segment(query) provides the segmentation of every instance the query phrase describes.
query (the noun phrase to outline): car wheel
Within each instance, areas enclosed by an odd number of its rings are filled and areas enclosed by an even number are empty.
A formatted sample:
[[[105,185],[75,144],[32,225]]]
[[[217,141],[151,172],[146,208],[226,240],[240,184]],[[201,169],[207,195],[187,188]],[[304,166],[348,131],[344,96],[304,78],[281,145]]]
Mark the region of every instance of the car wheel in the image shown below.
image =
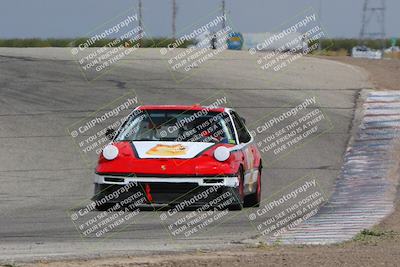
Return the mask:
[[[229,210],[242,210],[244,201],[244,176],[242,167],[240,167],[237,176],[238,174],[239,181],[239,185],[236,191],[236,195],[237,203],[233,204],[228,207]]]
[[[244,203],[246,207],[259,207],[261,198],[261,169],[260,167],[258,174],[257,181],[257,185],[256,192],[250,195],[246,196],[245,201]]]

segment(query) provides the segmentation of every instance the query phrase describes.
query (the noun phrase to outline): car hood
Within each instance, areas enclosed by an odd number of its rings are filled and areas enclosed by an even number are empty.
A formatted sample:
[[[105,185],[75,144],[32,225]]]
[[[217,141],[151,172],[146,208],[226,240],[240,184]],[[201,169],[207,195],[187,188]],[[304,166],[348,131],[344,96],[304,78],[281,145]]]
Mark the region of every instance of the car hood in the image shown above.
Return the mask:
[[[188,159],[196,157],[204,151],[214,145],[214,143],[188,142],[183,142],[151,141],[133,141],[132,144],[137,154],[137,157],[141,159],[162,158]]]

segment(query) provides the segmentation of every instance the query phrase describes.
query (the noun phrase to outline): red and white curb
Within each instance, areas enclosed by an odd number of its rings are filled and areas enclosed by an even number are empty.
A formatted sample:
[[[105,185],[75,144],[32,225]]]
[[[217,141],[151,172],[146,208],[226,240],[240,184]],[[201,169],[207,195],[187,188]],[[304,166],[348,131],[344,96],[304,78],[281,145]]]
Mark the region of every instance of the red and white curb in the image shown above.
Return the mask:
[[[295,228],[277,237],[283,244],[328,244],[342,242],[350,239],[364,229],[370,228],[392,212],[396,193],[397,179],[397,170],[399,163],[394,153],[400,136],[400,91],[381,91],[369,93],[363,106],[363,118],[352,144],[347,148],[342,169],[335,186],[335,190],[327,204],[322,207],[317,214]]]

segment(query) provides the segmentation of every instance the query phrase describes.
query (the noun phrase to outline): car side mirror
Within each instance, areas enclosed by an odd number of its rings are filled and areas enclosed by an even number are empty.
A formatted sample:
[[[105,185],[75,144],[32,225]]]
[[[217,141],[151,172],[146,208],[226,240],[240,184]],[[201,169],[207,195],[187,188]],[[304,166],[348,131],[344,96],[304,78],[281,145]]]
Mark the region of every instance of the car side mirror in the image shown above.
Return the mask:
[[[247,143],[248,141],[246,137],[244,136],[239,136],[239,143]]]
[[[112,141],[115,135],[115,130],[111,128],[108,128],[105,133],[105,135],[107,138],[107,139],[111,141],[111,139]]]
[[[242,117],[239,118],[242,120],[243,124],[246,124],[246,119]]]

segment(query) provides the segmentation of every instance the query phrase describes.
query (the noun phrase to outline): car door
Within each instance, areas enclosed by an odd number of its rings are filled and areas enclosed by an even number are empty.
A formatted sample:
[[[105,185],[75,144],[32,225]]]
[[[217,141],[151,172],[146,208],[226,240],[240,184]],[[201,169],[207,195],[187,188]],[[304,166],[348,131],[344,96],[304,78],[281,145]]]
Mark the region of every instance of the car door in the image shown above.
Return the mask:
[[[235,127],[239,144],[239,146],[242,146],[241,150],[243,158],[244,180],[244,188],[245,194],[254,193],[256,189],[257,185],[257,179],[259,163],[259,158],[257,154],[257,150],[254,143],[252,138],[243,121],[237,113],[231,110],[231,114]]]

